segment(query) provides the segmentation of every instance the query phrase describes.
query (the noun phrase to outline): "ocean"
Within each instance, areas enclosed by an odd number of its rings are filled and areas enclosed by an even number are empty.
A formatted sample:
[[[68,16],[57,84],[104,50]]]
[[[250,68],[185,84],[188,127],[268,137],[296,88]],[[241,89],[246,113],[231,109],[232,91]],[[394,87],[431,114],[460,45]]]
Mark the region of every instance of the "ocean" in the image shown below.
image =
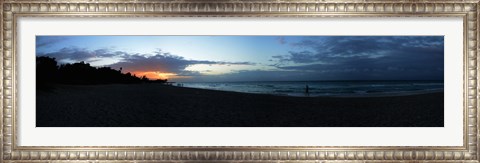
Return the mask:
[[[321,96],[385,96],[404,95],[443,91],[444,85],[444,81],[263,81],[261,82],[196,82],[180,83],[185,87],[205,89],[238,92],[248,93],[267,94],[291,96],[302,96],[300,97],[308,96],[312,97]],[[308,85],[308,93],[306,93],[306,88]]]

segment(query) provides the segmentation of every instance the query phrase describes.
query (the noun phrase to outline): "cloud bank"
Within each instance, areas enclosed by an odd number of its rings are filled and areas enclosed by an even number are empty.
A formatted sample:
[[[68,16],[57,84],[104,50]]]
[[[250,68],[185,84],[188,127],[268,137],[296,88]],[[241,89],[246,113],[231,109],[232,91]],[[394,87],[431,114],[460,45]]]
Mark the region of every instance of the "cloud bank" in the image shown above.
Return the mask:
[[[90,50],[79,48],[69,47],[71,48],[63,48],[57,52],[38,54],[36,56],[47,56],[55,58],[62,64],[67,63],[79,62],[84,61],[98,67],[107,66],[116,69],[121,69],[125,72],[148,72],[169,73],[173,73],[179,76],[191,76],[200,75],[200,73],[195,71],[189,71],[185,70],[188,66],[197,64],[218,65],[255,65],[254,63],[248,62],[233,62],[219,61],[197,60],[190,60],[183,57],[164,52],[159,50],[150,54],[140,54],[138,53],[134,54],[121,51],[114,51],[110,49],[104,49]]]
[[[302,40],[291,45],[303,50],[295,51],[291,51],[286,55],[282,55],[272,56],[273,65],[282,70],[286,70],[309,73],[313,76],[317,77],[316,80],[402,80],[443,80],[444,60],[444,43],[443,36],[421,36],[377,37],[329,37],[323,38],[315,37]]]
[[[444,36],[320,36],[302,37],[294,41],[287,36],[274,39],[280,46],[288,46],[290,50],[286,51],[282,54],[272,55],[269,62],[262,62],[250,57],[249,62],[233,62],[189,59],[159,50],[148,54],[130,53],[107,48],[91,50],[84,48],[67,47],[54,52],[40,53],[36,56],[48,56],[56,58],[60,63],[68,63],[84,61],[96,66],[107,66],[117,69],[122,68],[124,72],[172,75],[178,78],[178,81],[274,81],[279,80],[283,81],[332,80],[444,80]],[[37,47],[47,47],[56,42],[49,43],[41,40],[37,40]],[[214,73],[223,67],[217,65],[231,66],[227,73]],[[216,65],[209,68],[204,65]],[[54,40],[61,41],[62,37]],[[192,70],[192,65],[196,65]],[[200,67],[205,68],[200,71]]]

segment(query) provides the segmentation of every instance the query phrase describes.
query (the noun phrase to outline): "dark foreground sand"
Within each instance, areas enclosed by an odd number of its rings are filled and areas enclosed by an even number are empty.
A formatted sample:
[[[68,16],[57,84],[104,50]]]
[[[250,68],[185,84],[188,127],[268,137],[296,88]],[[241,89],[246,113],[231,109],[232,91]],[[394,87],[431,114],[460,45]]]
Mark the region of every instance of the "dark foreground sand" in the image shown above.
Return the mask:
[[[402,127],[411,127],[415,126],[428,127],[444,127],[443,92],[417,95],[386,97],[292,97],[228,92],[176,87],[157,84],[132,84],[130,85],[112,85],[78,86],[59,85],[51,90],[37,90],[36,117],[37,127],[156,127],[387,127],[391,126]]]

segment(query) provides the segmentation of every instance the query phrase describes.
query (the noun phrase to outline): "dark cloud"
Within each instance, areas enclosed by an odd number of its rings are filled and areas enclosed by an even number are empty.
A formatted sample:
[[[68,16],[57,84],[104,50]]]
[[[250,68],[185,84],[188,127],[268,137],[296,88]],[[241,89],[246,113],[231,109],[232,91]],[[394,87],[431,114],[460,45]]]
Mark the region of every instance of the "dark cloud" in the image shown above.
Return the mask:
[[[112,52],[108,49],[105,49],[89,50],[82,48],[71,47],[67,48],[63,48],[58,51],[49,53],[41,53],[36,55],[41,56],[47,56],[55,58],[60,62],[63,63],[74,61],[76,62],[83,61],[94,61],[99,59],[100,58],[107,58],[117,56],[125,56],[126,54],[127,53],[119,52]]]
[[[284,70],[303,72],[309,72],[312,78],[334,80],[344,80],[351,79],[360,80],[364,79],[366,80],[393,79],[397,80],[432,79],[438,80],[443,79],[444,59],[444,49],[443,36],[414,36],[408,37],[404,36],[394,37],[355,37],[326,37],[322,39],[306,39],[293,45],[305,50],[290,52],[288,55],[276,56],[271,57],[275,63],[271,65]]]
[[[110,65],[113,68],[118,68],[122,67],[123,69],[135,72],[136,71],[152,71],[171,72],[187,76],[198,75],[198,73],[194,73],[190,71],[186,71],[185,68],[191,65],[200,64],[205,64],[228,65],[254,65],[254,63],[246,62],[231,62],[217,61],[195,60],[189,60],[184,58],[184,57],[173,55],[169,53],[164,53],[160,51],[156,51],[154,55],[151,56],[147,55],[138,55],[140,54],[132,55],[125,55],[125,58],[120,62]]]
[[[314,52],[316,57],[311,59],[316,60],[323,59],[327,57],[345,57],[345,58],[358,56],[374,58],[386,55],[390,52],[399,51],[424,50],[432,50],[443,51],[443,36],[352,36],[348,37],[344,36],[339,36],[335,37],[319,37],[303,40],[292,45],[299,47],[306,48]],[[294,63],[297,60],[291,59]]]
[[[316,61],[311,58],[315,58],[315,54],[309,51],[303,51],[299,52],[290,52],[289,51],[290,55],[288,59],[283,58],[282,61],[284,62],[290,60],[296,61],[294,62],[297,63],[311,63]]]
[[[154,71],[175,73],[182,76],[198,76],[199,72],[190,71],[186,71],[185,68],[191,65],[199,64],[222,65],[254,65],[254,63],[248,62],[234,62],[218,61],[196,60],[190,60],[183,57],[164,52],[160,50],[156,51],[151,54],[133,54],[122,51],[113,51],[109,49],[102,49],[90,50],[78,48],[64,48],[56,52],[41,54],[37,54],[40,56],[47,56],[56,58],[59,62],[64,63],[85,61],[92,62],[104,59],[118,58],[119,61],[112,64],[104,65],[102,66],[108,66],[117,69],[121,68],[127,72],[137,72]]]

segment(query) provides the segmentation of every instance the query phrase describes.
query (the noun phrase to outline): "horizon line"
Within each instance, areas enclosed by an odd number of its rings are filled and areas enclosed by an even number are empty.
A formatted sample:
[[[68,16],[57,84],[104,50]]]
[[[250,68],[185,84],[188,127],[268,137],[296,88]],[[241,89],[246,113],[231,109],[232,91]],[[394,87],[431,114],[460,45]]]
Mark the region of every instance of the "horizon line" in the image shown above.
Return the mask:
[[[212,83],[231,82],[349,82],[356,81],[360,82],[379,81],[392,81],[390,82],[397,81],[441,81],[443,82],[444,80],[424,79],[405,80],[387,80],[381,79],[383,80],[307,80],[309,81],[301,80],[296,81],[298,80],[284,81],[286,80],[278,81],[267,80],[261,81],[204,81],[200,82],[190,81],[183,82],[175,81],[171,81],[169,82],[184,83]]]

